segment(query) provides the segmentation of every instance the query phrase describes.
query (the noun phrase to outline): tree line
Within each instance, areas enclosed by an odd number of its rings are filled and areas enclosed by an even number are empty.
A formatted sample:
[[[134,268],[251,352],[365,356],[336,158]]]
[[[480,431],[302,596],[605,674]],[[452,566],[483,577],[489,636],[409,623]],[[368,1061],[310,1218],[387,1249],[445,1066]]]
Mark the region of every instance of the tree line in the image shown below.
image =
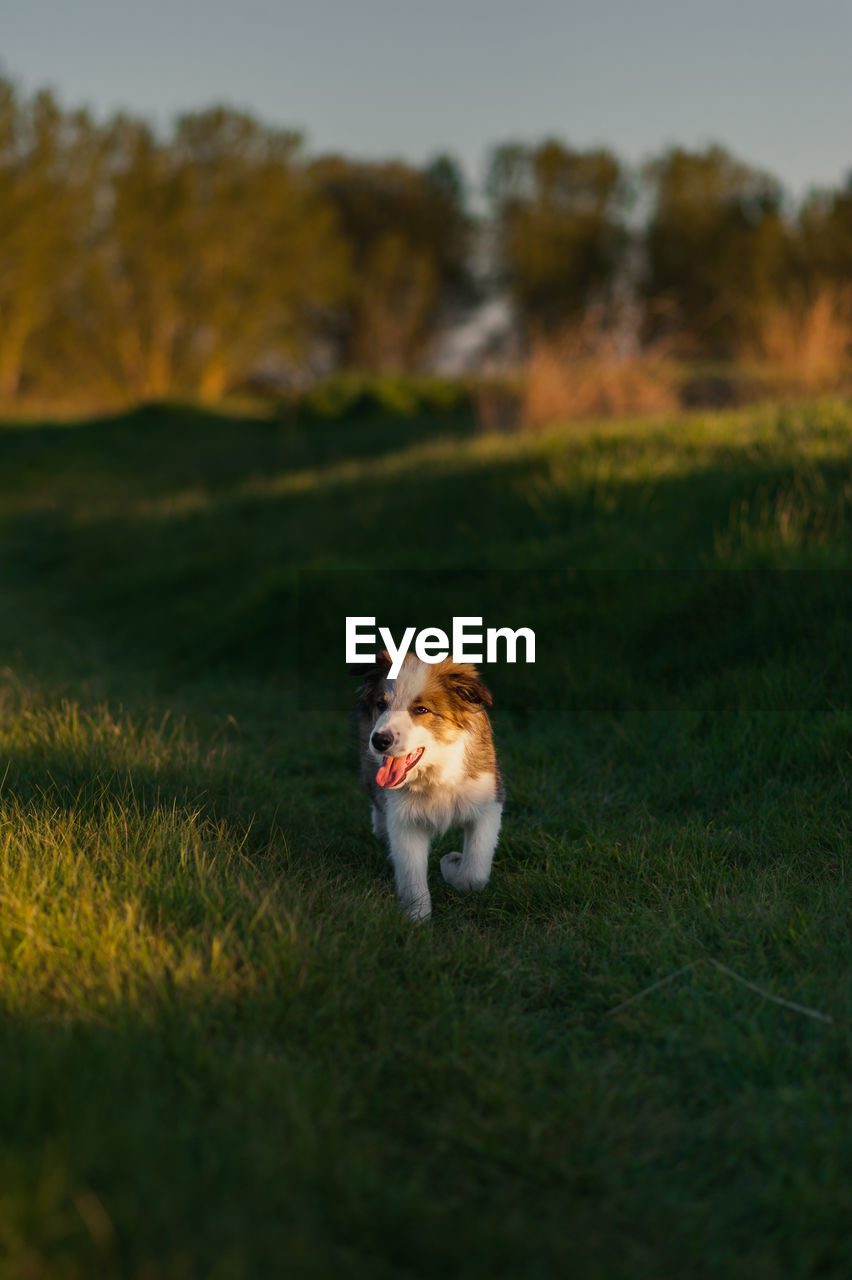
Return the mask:
[[[303,377],[320,367],[402,372],[422,368],[441,329],[489,293],[509,295],[525,340],[548,339],[592,312],[604,317],[628,310],[636,343],[662,342],[696,359],[734,359],[752,339],[769,307],[804,304],[829,289],[846,298],[852,280],[852,184],[813,193],[794,208],[778,181],[715,146],[699,151],[671,147],[636,173],[606,149],[577,150],[559,141],[497,146],[491,156],[484,204],[474,212],[459,165],[446,155],[424,166],[307,154],[300,137],[223,106],[183,115],[164,137],[145,122],[124,114],[101,124],[84,111],[65,111],[46,90],[26,97],[9,80],[0,80],[0,399],[33,393],[56,396],[89,388],[143,399],[179,393],[214,399],[253,380]]]

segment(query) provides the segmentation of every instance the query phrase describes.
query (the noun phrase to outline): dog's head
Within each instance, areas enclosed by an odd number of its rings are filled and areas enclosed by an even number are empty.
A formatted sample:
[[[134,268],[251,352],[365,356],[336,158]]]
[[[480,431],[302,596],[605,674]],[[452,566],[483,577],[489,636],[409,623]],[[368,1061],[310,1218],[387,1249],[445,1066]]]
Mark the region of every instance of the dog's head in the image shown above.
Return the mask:
[[[367,674],[361,693],[359,705],[370,755],[379,765],[376,777],[378,785],[390,789],[401,787],[421,769],[439,765],[449,746],[470,728],[472,720],[492,704],[492,697],[473,666],[445,659],[436,664],[425,664],[411,654],[406,655],[397,679],[390,680],[391,658],[384,652],[378,655],[376,666]]]

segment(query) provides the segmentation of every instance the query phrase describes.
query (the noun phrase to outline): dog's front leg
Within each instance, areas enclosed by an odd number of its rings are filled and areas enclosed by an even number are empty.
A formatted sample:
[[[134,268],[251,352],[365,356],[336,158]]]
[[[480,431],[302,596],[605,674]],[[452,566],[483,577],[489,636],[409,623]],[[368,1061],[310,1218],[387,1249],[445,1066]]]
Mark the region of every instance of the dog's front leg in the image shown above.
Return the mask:
[[[429,846],[430,842],[428,833],[422,829],[393,822],[389,815],[388,828],[390,856],[394,869],[396,887],[401,907],[411,919],[420,921],[429,919],[431,915],[431,902],[427,880]]]
[[[466,825],[463,852],[452,852],[441,858],[440,866],[444,880],[459,891],[481,890],[488,882],[501,823],[502,807],[500,801],[494,801],[483,808],[474,820]]]

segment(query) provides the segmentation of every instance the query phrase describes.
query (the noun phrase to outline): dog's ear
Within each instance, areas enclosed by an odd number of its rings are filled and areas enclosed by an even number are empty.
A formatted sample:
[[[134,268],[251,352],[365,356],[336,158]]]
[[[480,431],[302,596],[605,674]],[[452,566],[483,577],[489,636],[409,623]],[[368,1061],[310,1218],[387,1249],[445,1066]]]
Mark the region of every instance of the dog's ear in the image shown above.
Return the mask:
[[[387,677],[392,665],[392,660],[388,651],[384,650],[376,655],[375,664],[352,664],[350,668],[354,673],[362,675],[363,683],[359,692],[359,702],[368,704],[375,696],[379,685]]]
[[[460,701],[466,705],[477,708],[489,707],[493,705],[492,695],[484,684],[475,668],[466,664],[447,671],[447,678],[451,691]]]

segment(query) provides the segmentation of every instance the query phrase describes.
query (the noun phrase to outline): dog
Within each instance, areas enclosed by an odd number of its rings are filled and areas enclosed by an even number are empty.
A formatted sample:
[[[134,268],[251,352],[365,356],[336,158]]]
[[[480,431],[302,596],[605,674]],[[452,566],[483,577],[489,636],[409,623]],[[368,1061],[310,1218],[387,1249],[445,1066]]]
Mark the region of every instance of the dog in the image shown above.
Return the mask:
[[[431,916],[431,900],[426,877],[431,838],[456,824],[464,826],[463,850],[442,856],[440,866],[444,880],[459,891],[481,890],[487,885],[501,825],[504,791],[487,710],[493,700],[474,666],[446,659],[430,665],[407,653],[396,680],[390,680],[391,657],[383,651],[365,679],[357,704],[362,781],[372,806],[373,833],[388,844],[400,906],[411,919],[422,922]]]

